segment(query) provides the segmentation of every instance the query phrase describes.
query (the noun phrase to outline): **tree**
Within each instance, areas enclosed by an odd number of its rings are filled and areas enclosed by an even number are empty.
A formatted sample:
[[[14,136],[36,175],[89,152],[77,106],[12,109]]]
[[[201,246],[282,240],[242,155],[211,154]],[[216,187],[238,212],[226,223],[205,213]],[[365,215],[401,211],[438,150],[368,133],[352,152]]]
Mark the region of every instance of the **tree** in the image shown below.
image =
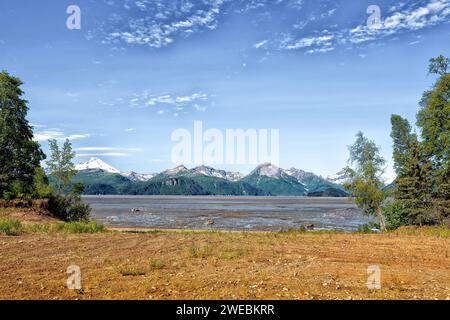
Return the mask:
[[[450,65],[450,60],[442,55],[441,55],[436,58],[431,58],[429,61],[429,74],[433,74],[444,75],[448,73],[448,69]]]
[[[387,195],[383,192],[384,185],[381,177],[384,171],[385,160],[379,154],[379,149],[374,142],[366,138],[361,131],[356,134],[356,140],[354,144],[349,147],[350,154],[349,161],[353,168],[348,166],[345,170],[350,179],[350,181],[344,185],[352,194],[358,207],[361,208],[366,215],[373,215],[377,217],[379,221],[381,231],[386,231],[386,226],[385,219],[382,212],[382,204]]]
[[[44,198],[48,198],[52,195],[53,191],[53,189],[49,183],[48,178],[46,175],[44,170],[40,167],[36,168],[35,177],[34,175],[33,184],[33,196],[36,198],[40,199]]]
[[[50,171],[50,175],[54,177],[56,181],[55,182],[56,188],[59,194],[62,194],[66,191],[70,184],[72,179],[76,173],[74,165],[72,161],[76,154],[72,150],[72,146],[69,140],[67,138],[61,150],[55,138],[54,140],[49,140],[49,145],[51,153],[50,159],[47,163],[48,169]]]
[[[441,56],[430,60],[430,72],[440,75],[432,89],[424,93],[420,104],[421,108],[417,115],[417,125],[421,130],[421,147],[425,156],[431,164],[433,174],[432,177],[432,193],[436,206],[437,214],[444,218],[450,215],[450,111],[450,74],[448,73],[449,59]]]
[[[28,110],[27,101],[21,98],[24,93],[20,88],[23,82],[19,79],[4,71],[0,73],[0,176],[0,196],[9,191],[15,186],[14,189],[19,185],[20,193],[32,193],[33,178],[36,170],[40,165],[40,161],[45,159],[45,155],[42,151],[39,144],[33,140],[33,135],[32,128],[29,124],[26,118]]]
[[[395,198],[385,209],[385,213],[389,228],[393,229],[403,225],[419,224],[418,225],[433,223],[433,219],[430,214],[431,208],[431,165],[424,156],[416,134],[411,132],[411,127],[408,121],[398,115],[391,115],[391,121],[392,127],[391,136],[393,140],[393,152],[394,166],[397,176],[395,183],[395,188],[393,194]]]

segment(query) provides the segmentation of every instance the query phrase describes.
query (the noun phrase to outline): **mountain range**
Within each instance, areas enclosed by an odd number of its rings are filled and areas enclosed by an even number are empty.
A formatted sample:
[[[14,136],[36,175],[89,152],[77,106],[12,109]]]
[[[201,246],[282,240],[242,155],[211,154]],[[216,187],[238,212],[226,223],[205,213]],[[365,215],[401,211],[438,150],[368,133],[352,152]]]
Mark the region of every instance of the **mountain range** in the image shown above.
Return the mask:
[[[294,168],[283,169],[269,163],[259,165],[247,175],[241,173],[222,170],[203,165],[190,169],[182,165],[157,173],[144,174],[135,172],[122,172],[98,158],[91,158],[89,161],[75,165],[76,173],[75,182],[82,182],[85,186],[85,194],[99,194],[104,195],[108,194],[147,195],[241,195],[306,196],[329,196],[344,197],[348,195],[342,185],[332,180],[327,179],[313,173]]]

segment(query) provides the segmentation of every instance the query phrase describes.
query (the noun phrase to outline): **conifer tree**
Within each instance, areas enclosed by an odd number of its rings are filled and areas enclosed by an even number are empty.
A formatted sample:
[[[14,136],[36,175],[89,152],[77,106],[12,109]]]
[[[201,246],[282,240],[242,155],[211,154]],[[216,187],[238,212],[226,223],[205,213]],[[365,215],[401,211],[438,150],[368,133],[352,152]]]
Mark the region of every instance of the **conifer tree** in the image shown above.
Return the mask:
[[[14,189],[17,193],[32,194],[33,180],[36,170],[40,165],[40,161],[45,159],[45,155],[42,151],[39,144],[33,140],[33,135],[32,128],[26,118],[28,110],[27,101],[22,98],[24,93],[21,89],[22,81],[3,70],[0,74],[0,177],[0,197],[5,193]]]
[[[432,89],[424,93],[421,103],[421,108],[417,115],[417,125],[421,130],[421,147],[425,156],[429,161],[431,165],[432,175],[432,195],[434,200],[437,216],[442,219],[450,216],[450,86],[449,59],[441,56],[430,60],[429,72],[438,75],[438,79]]]

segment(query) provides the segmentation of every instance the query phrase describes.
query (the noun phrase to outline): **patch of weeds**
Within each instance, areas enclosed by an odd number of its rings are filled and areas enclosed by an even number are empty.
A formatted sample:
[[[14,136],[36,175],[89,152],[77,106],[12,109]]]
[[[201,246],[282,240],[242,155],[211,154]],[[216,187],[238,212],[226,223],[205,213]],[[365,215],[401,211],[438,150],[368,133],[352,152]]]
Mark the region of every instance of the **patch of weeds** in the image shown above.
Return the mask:
[[[146,272],[142,270],[135,268],[119,268],[118,270],[121,275],[124,276],[141,276],[146,274]]]
[[[189,251],[192,258],[205,258],[211,255],[212,251],[212,246],[208,245],[202,246],[195,246],[190,247]]]
[[[75,222],[59,223],[53,226],[53,230],[57,232],[70,233],[80,234],[81,233],[98,233],[103,232],[105,231],[105,227],[101,224],[100,224],[95,221],[91,221],[93,222]]]
[[[401,227],[393,231],[390,231],[391,234],[401,235],[405,235],[428,236],[433,236],[443,238],[450,238],[450,229],[449,227],[445,225],[440,225],[442,226],[428,226],[416,227],[412,226],[406,227]]]
[[[4,234],[8,236],[17,236],[21,235],[24,231],[24,228],[21,222],[16,219],[6,218],[4,219],[0,219],[0,234]]]
[[[239,249],[237,250],[226,250],[221,254],[220,258],[224,260],[231,260],[236,259],[241,257],[245,254],[244,250]]]
[[[166,264],[163,260],[155,258],[150,258],[149,261],[149,265],[152,269],[156,270],[159,269],[163,269],[166,265]]]
[[[29,225],[26,225],[24,228],[27,233],[49,233],[51,228],[49,225],[41,224],[33,224]]]

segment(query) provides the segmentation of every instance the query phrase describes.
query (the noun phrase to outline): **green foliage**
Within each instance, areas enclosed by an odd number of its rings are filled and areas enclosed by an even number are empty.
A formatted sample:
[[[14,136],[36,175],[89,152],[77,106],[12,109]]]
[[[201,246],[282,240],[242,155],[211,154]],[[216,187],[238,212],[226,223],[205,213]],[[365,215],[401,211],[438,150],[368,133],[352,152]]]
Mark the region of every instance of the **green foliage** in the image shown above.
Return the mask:
[[[373,223],[374,222],[370,222],[368,223],[363,225],[358,228],[358,233],[373,233],[377,232],[373,230],[381,229],[380,228],[379,224]]]
[[[448,69],[450,65],[450,60],[442,55],[441,55],[436,58],[431,58],[429,61],[429,74],[433,74],[444,75],[448,73]]]
[[[47,206],[49,211],[59,218],[65,221],[88,221],[90,217],[91,212],[91,208],[86,204],[82,203],[80,198],[72,195],[66,196],[56,195],[52,195],[49,199]]]
[[[385,232],[385,223],[381,208],[382,204],[386,197],[384,190],[384,185],[381,177],[384,171],[385,160],[379,154],[379,149],[374,142],[366,138],[361,131],[356,134],[356,140],[354,144],[349,147],[350,154],[349,163],[355,167],[347,167],[345,170],[350,179],[350,181],[344,185],[352,194],[358,207],[362,209],[365,214],[377,216],[380,221],[381,230]]]
[[[52,193],[53,193],[53,189],[50,185],[47,177],[44,171],[41,167],[37,167],[35,171],[35,175],[33,179],[33,196],[36,198],[40,199],[45,198],[49,198]]]
[[[22,234],[24,230],[23,231],[23,226],[19,220],[7,218],[5,219],[0,219],[0,234],[4,234],[8,236],[17,236]]]
[[[89,222],[76,222],[72,221],[74,222],[59,223],[53,226],[52,229],[53,230],[57,232],[70,233],[78,234],[83,233],[100,233],[105,231],[105,227],[103,225],[99,224],[95,221]]]
[[[55,179],[56,188],[59,194],[63,194],[68,188],[72,180],[76,173],[74,165],[72,161],[76,154],[72,150],[72,146],[69,140],[67,138],[62,148],[59,147],[57,142],[54,138],[53,140],[49,140],[49,145],[51,153],[50,159],[46,163],[51,174]]]
[[[393,192],[395,199],[384,210],[387,220],[388,229],[394,229],[404,225],[420,225],[433,223],[431,204],[431,164],[424,155],[416,134],[411,133],[411,127],[408,121],[397,115],[392,115],[391,118],[392,129],[391,136],[393,140],[393,151],[394,165],[397,175]]]
[[[35,169],[40,166],[40,161],[46,158],[37,142],[33,141],[33,135],[32,128],[29,124],[26,118],[28,110],[27,101],[21,98],[24,93],[20,88],[22,84],[21,80],[8,74],[6,71],[0,72],[0,182],[0,195],[4,195],[6,191],[11,196],[19,196],[23,194],[31,194]]]
[[[439,75],[438,80],[431,90],[425,92],[420,103],[421,108],[417,115],[417,124],[421,131],[421,142],[415,134],[411,133],[411,127],[407,120],[395,114],[391,117],[394,157],[394,166],[397,176],[393,193],[394,199],[385,209],[385,214],[387,218],[389,228],[393,229],[406,225],[426,225],[439,223],[450,216],[450,81],[450,75],[448,71],[450,60],[442,56],[430,60],[429,73]]]
[[[421,130],[421,147],[425,156],[431,164],[432,180],[433,214],[440,219],[445,219],[450,217],[450,74],[448,73],[449,59],[441,57],[430,60],[430,69],[440,76],[432,89],[424,93],[421,103],[421,108],[417,115],[417,124]]]

